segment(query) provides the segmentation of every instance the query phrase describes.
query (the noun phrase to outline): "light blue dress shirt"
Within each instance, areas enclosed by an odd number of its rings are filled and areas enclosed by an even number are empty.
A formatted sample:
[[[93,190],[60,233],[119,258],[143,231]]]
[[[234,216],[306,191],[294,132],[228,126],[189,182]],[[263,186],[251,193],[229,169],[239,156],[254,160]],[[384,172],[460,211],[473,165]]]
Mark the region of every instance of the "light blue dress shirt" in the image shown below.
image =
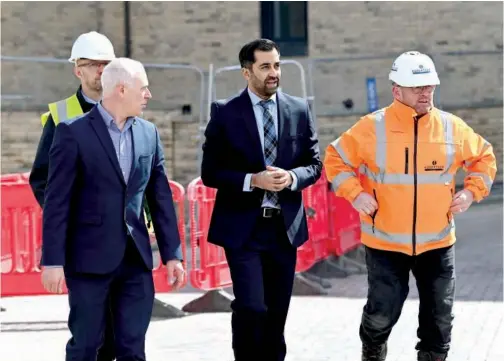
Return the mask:
[[[113,144],[125,182],[128,183],[130,173],[132,165],[133,155],[133,150],[131,126],[134,118],[129,117],[126,121],[122,131],[116,125],[113,118],[99,102],[98,104],[98,109],[105,123]]]

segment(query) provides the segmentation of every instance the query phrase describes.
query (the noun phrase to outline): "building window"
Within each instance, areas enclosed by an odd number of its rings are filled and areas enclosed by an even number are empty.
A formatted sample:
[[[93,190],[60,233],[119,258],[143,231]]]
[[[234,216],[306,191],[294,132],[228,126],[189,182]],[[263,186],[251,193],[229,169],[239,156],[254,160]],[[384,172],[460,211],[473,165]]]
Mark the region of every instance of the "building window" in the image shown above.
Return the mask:
[[[272,40],[278,44],[281,50],[281,55],[289,57],[298,56],[308,56],[308,32],[307,1],[260,1],[261,11],[261,33],[263,38],[267,38]]]

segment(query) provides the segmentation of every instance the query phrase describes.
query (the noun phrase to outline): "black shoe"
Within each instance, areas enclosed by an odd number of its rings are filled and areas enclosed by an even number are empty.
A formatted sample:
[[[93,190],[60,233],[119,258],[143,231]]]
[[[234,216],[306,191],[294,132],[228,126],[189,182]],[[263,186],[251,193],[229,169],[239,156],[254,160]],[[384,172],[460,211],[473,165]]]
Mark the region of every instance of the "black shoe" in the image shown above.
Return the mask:
[[[362,347],[362,361],[385,361],[385,360],[387,353],[387,345],[385,342],[384,344],[378,345],[363,344]]]
[[[418,356],[417,360],[420,361],[445,361],[447,357],[447,353],[437,353],[432,351],[428,352],[424,351],[418,351]]]

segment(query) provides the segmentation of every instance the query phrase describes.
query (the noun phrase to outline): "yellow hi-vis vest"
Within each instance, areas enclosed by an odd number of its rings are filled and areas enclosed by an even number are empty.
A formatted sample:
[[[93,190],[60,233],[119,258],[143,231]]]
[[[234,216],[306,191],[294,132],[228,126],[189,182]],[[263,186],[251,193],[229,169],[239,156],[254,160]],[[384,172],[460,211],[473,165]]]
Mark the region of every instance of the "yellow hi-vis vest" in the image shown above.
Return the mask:
[[[57,126],[59,122],[61,122],[84,114],[76,94],[74,94],[68,98],[48,105],[49,111],[41,115],[42,126],[46,126],[45,125],[50,114],[52,115],[55,126]],[[154,231],[153,228],[150,211],[148,208],[147,202],[145,202],[144,215],[149,233],[153,234]]]
[[[52,116],[55,126],[60,122],[79,116],[84,114],[76,94],[74,94],[68,98],[48,105],[49,111],[41,115],[42,126],[46,126],[45,125],[50,114]]]

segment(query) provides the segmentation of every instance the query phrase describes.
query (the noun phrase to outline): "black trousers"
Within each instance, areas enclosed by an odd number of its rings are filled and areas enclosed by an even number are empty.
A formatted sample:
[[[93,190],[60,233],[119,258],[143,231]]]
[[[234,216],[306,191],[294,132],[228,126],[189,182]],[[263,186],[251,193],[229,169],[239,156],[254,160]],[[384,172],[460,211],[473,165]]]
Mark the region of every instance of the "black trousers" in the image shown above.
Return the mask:
[[[232,344],[236,361],[284,361],[286,354],[286,344],[284,336],[284,330],[292,292],[296,261],[296,250],[289,242],[281,214],[270,218],[260,218],[249,241],[242,247],[238,249],[226,249],[226,255],[230,269],[232,279],[235,298],[232,303]]]
[[[387,341],[393,327],[397,323],[409,291],[409,275],[410,269],[416,280],[420,303],[418,319],[419,323],[417,334],[419,341],[416,346],[417,350],[430,351],[442,353],[448,352],[450,346],[453,317],[452,312],[455,288],[455,271],[454,246],[425,252],[417,256],[409,256],[402,253],[378,250],[366,247],[366,259],[368,274],[368,293],[367,302],[364,307],[360,330],[360,337],[363,343],[372,344],[381,344]]]

